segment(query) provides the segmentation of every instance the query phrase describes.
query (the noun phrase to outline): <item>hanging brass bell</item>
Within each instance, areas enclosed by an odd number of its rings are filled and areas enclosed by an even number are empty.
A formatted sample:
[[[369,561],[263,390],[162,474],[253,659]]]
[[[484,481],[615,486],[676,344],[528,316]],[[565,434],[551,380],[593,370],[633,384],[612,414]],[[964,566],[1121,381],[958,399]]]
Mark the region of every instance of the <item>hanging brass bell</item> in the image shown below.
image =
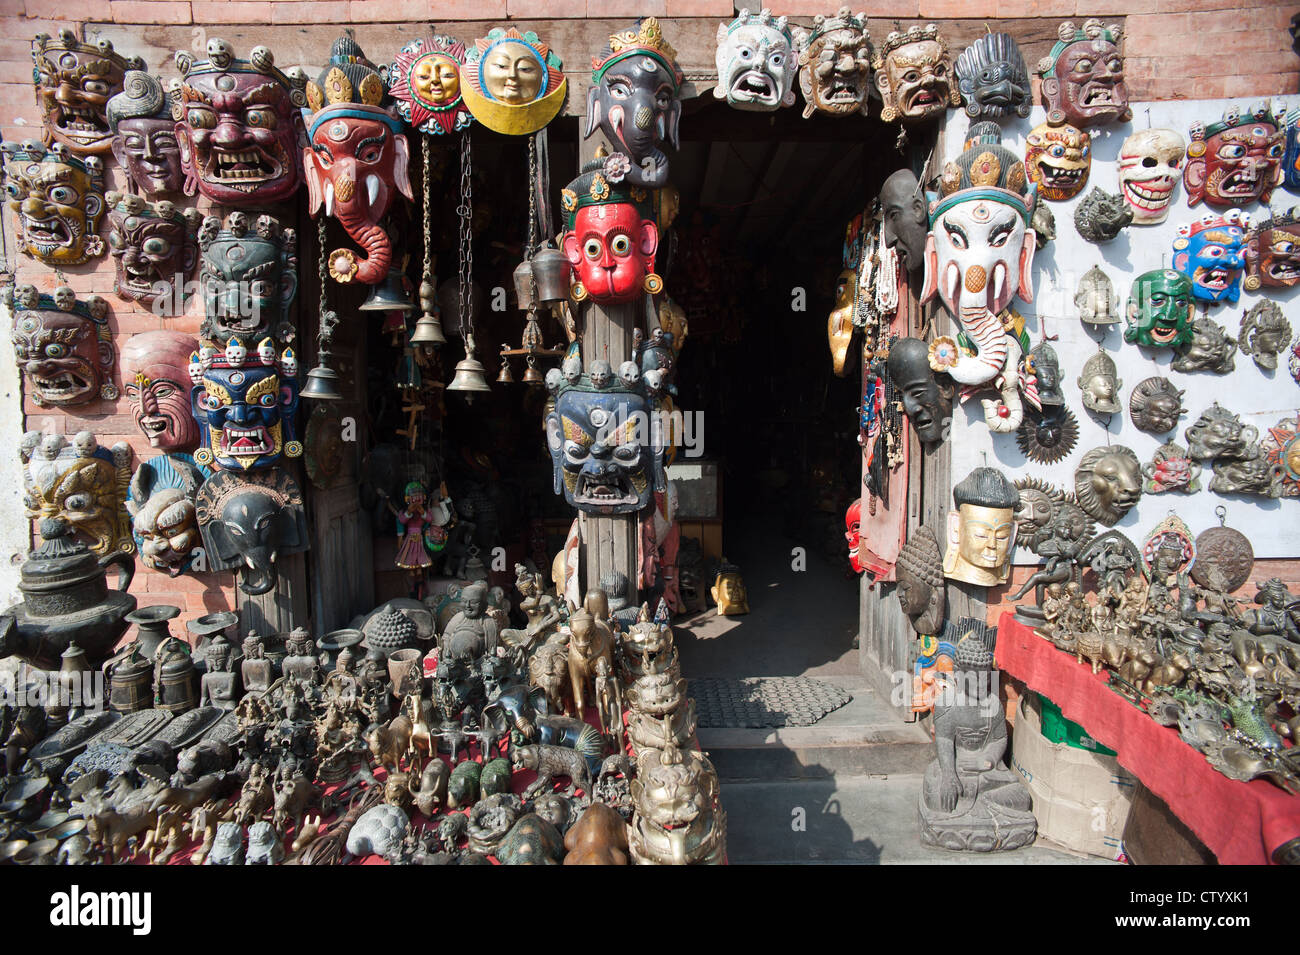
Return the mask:
[[[320,364],[310,370],[307,375],[307,381],[301,392],[301,397],[321,401],[337,401],[342,400],[343,396],[338,388],[339,378],[336,372],[324,364]]]
[[[526,259],[516,267],[513,273],[513,280],[517,296],[518,306],[521,310],[527,310],[534,304],[533,289],[533,282],[534,274],[533,267],[530,261]]]
[[[541,374],[533,363],[529,362],[522,379],[523,384],[534,386],[538,386],[542,385],[544,380]]]
[[[447,341],[443,333],[440,321],[436,314],[426,311],[417,321],[409,340],[410,345],[442,345]]]
[[[359,307],[359,311],[412,311],[414,304],[406,290],[403,273],[395,269],[390,269],[384,281],[372,287],[368,297]]]
[[[510,363],[508,358],[503,357],[501,361],[501,369],[496,380],[498,384],[511,384],[515,382]]]
[[[545,247],[538,250],[531,258],[531,272],[536,281],[537,297],[540,304],[549,304],[569,299],[572,267],[567,257],[559,249]]]
[[[486,379],[484,366],[471,354],[456,364],[453,380],[447,387],[447,391],[482,392],[490,392],[490,386]]]

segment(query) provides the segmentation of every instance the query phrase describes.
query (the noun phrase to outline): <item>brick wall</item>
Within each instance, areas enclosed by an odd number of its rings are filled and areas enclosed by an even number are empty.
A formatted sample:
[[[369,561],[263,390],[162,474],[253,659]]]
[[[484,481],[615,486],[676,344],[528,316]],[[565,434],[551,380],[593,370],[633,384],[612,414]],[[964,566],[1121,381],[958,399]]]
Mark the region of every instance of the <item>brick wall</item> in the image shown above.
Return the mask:
[[[0,130],[9,142],[40,135],[31,84],[30,36],[68,27],[130,41],[128,53],[144,55],[150,69],[170,78],[172,51],[181,46],[201,49],[203,32],[216,25],[242,49],[257,42],[270,46],[283,67],[300,63],[314,74],[341,26],[356,24],[359,41],[377,61],[391,56],[405,39],[422,34],[428,22],[468,40],[496,21],[517,20],[551,40],[578,88],[587,60],[609,28],[642,14],[669,18],[664,32],[679,50],[684,67],[706,73],[712,66],[712,37],[717,23],[735,14],[731,0],[234,0],[230,2],[151,0],[0,0]],[[1129,89],[1134,100],[1274,96],[1300,92],[1300,60],[1292,52],[1287,27],[1295,6],[1267,0],[1150,0],[1136,3],[1107,0],[878,0],[870,5],[872,34],[881,38],[898,21],[938,21],[957,50],[987,26],[1016,35],[1031,66],[1051,46],[1059,20],[1094,16],[1126,22]],[[108,257],[64,270],[65,279],[81,295],[100,294],[112,303],[111,325],[119,348],[131,334],[164,326],[196,334],[202,306],[193,302],[188,315],[164,321],[114,296],[112,261]],[[52,426],[69,434],[93,428],[104,445],[125,439],[136,451],[136,463],[154,454],[135,427],[126,400],[89,404],[70,416],[24,404],[28,427]],[[141,571],[132,588],[142,604],[173,603],[189,617],[230,606],[234,583],[231,574],[186,575],[174,580]],[[790,0],[771,5],[804,25],[816,14],[833,12],[839,0]],[[51,290],[60,280],[45,266],[20,258],[17,279]],[[1255,576],[1300,581],[1300,562],[1261,562]],[[109,161],[109,186],[121,187],[122,171]],[[1001,606],[995,593],[989,610],[994,619]],[[570,101],[581,104],[579,88]]]

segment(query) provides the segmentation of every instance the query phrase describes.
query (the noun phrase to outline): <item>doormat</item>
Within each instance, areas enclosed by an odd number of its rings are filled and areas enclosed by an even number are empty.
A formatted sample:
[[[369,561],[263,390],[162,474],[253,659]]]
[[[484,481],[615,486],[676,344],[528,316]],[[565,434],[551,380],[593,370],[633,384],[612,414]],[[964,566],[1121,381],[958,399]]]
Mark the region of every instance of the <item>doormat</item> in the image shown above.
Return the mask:
[[[688,692],[696,701],[698,726],[708,728],[776,728],[811,725],[852,700],[852,695],[830,683],[806,677],[757,677],[736,679],[720,678],[701,678],[688,680]]]

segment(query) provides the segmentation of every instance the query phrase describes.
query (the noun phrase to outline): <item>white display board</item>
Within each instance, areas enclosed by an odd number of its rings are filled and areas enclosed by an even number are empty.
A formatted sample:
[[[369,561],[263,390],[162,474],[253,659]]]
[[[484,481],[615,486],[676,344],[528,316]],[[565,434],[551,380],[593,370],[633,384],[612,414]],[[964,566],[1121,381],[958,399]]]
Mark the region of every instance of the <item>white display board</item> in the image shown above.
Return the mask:
[[[1185,137],[1192,121],[1213,122],[1233,102],[1249,107],[1251,100],[1179,101],[1133,104],[1133,122],[1091,129],[1093,158],[1089,182],[1074,200],[1048,203],[1056,221],[1057,238],[1034,255],[1034,303],[1015,300],[1012,305],[1026,317],[1031,344],[1038,344],[1046,330],[1059,357],[1066,403],[1079,422],[1079,442],[1063,461],[1044,466],[1025,459],[1013,434],[991,434],[977,397],[955,408],[952,432],[952,473],[954,484],[979,465],[998,467],[1013,478],[1036,477],[1073,491],[1075,466],[1088,450],[1108,443],[1129,446],[1145,466],[1159,446],[1171,438],[1186,447],[1185,431],[1215,400],[1266,435],[1269,427],[1300,410],[1300,388],[1288,371],[1285,351],[1275,372],[1267,374],[1238,349],[1232,374],[1182,373],[1171,370],[1172,350],[1147,348],[1123,342],[1123,325],[1085,327],[1073,302],[1079,278],[1095,264],[1110,276],[1122,313],[1135,275],[1172,264],[1172,245],[1178,226],[1212,211],[1203,203],[1191,209],[1180,182],[1166,222],[1155,226],[1129,226],[1114,241],[1097,245],[1085,241],[1074,228],[1074,208],[1094,185],[1110,193],[1118,192],[1117,158],[1122,142],[1132,131],[1149,127],[1174,128]],[[1292,558],[1300,556],[1300,498],[1276,499],[1243,495],[1223,495],[1207,490],[1213,469],[1206,465],[1197,494],[1148,494],[1115,526],[1138,544],[1173,509],[1196,534],[1217,524],[1216,507],[1226,507],[1227,523],[1249,536],[1257,558]],[[1159,438],[1136,429],[1127,413],[1132,387],[1152,375],[1166,376],[1184,391],[1186,414],[1176,432]],[[1107,328],[1102,346],[1119,368],[1121,409],[1108,423],[1085,410],[1076,381],[1086,359],[1097,351],[1101,328]],[[1236,339],[1244,312],[1265,296],[1281,306],[1295,333],[1300,333],[1300,288],[1268,290],[1268,296],[1243,291],[1238,303],[1209,306],[1208,315]],[[1036,106],[1029,118],[1003,125],[1003,144],[1023,157],[1027,133],[1044,120],[1044,109]],[[963,111],[950,111],[945,130],[945,161],[960,155],[970,122]],[[1300,198],[1279,187],[1270,200],[1275,212],[1300,204]],[[1025,548],[1017,548],[1016,564],[1038,564],[1038,558]],[[1257,202],[1246,209],[1256,221],[1269,213]]]

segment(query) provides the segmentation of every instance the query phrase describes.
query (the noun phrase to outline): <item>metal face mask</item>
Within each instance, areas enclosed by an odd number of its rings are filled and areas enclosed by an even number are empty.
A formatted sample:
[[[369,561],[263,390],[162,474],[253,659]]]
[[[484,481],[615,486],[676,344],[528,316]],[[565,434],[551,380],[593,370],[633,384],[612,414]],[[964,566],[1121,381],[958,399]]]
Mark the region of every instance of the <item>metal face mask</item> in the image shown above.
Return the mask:
[[[1087,182],[1091,164],[1091,138],[1088,133],[1069,125],[1051,126],[1043,124],[1031,130],[1026,140],[1025,168],[1029,179],[1038,185],[1039,195],[1053,201],[1067,200],[1078,194]]]
[[[300,158],[305,139],[301,109],[305,104],[305,76],[299,68],[287,75],[276,68],[272,54],[265,46],[254,47],[248,61],[235,59],[232,45],[219,38],[207,42],[207,60],[195,61],[187,51],[178,51],[174,59],[183,79],[172,100],[175,130],[186,175],[197,180],[198,192],[216,202],[235,206],[257,205],[289,198],[301,184]]]
[[[1191,129],[1183,180],[1189,206],[1194,206],[1202,201],[1219,208],[1243,207],[1256,200],[1268,204],[1274,189],[1282,183],[1286,133],[1281,119],[1275,116],[1266,103],[1257,103],[1244,113],[1238,106],[1228,109],[1219,122],[1207,125],[1197,122]]]
[[[46,33],[37,34],[32,43],[33,77],[38,105],[41,110],[46,142],[53,140],[77,155],[103,154],[110,149],[112,135],[106,113],[108,100],[122,90],[126,70],[143,69],[145,63],[138,57],[125,58],[115,52],[111,41],[105,40],[92,44],[80,42],[73,31],[64,28],[55,39]]]
[[[1191,280],[1193,296],[1198,300],[1213,303],[1225,302],[1235,303],[1240,295],[1241,275],[1245,262],[1244,240],[1249,217],[1236,208],[1223,215],[1208,214],[1198,221],[1180,226],[1174,244],[1173,267]]]
[[[1138,276],[1133,282],[1127,307],[1128,324],[1124,336],[1126,342],[1152,347],[1184,347],[1192,341],[1195,306],[1191,281],[1184,275],[1171,269],[1149,271]]]
[[[398,118],[379,106],[386,93],[385,83],[352,38],[342,37],[333,46],[330,64],[315,82],[307,84],[307,102],[316,112],[309,117],[308,135],[311,144],[302,151],[309,196],[308,209],[316,216],[324,205],[325,214],[337,218],[351,236],[368,254],[362,259],[349,249],[334,250],[329,257],[330,273],[336,281],[378,284],[387,278],[392,258],[391,241],[382,223],[397,190],[409,199],[413,198],[408,173],[408,145]]]
[[[669,164],[665,148],[677,149],[681,105],[679,93],[683,75],[676,62],[676,51],[667,43],[655,18],[647,17],[636,27],[611,36],[609,47],[593,60],[592,86],[588,92],[585,136],[589,138],[599,129],[614,150],[627,156],[631,164],[626,174],[629,183],[644,188],[659,188],[667,184]]]
[[[906,124],[919,124],[941,117],[949,106],[960,106],[961,98],[954,81],[953,65],[947,47],[934,24],[923,27],[915,24],[905,32],[891,31],[872,63],[876,71],[875,82],[882,98],[881,119],[886,122],[900,121]]]
[[[552,120],[563,107],[567,96],[567,83],[560,58],[533,32],[521,33],[513,27],[507,29],[495,28],[468,48],[464,65],[460,75],[462,96],[472,116],[489,129],[508,135],[524,135],[536,132]]]
[[[124,384],[137,425],[152,447],[166,451],[191,450],[199,441],[199,427],[192,414],[190,400],[191,381],[188,369],[190,357],[199,347],[198,340],[179,332],[160,329],[131,336],[123,346],[121,361]]]
[[[9,206],[15,215],[18,246],[21,251],[52,267],[76,265],[103,254],[105,247],[103,240],[96,234],[105,211],[103,163],[97,156],[88,156],[84,161],[74,157],[61,142],[48,149],[30,139],[20,145],[6,143],[3,147],[5,159],[5,183]]]
[[[719,80],[713,91],[715,98],[724,99],[735,108],[748,111],[773,111],[796,102],[793,87],[798,67],[798,46],[784,16],[774,18],[767,9],[756,15],[742,9],[740,15],[729,24],[718,24],[715,60]]]
[[[1288,213],[1275,215],[1250,228],[1246,237],[1247,274],[1242,286],[1248,291],[1254,292],[1261,288],[1289,288],[1300,282],[1300,215],[1295,209]]]
[[[796,37],[801,47],[799,80],[805,103],[803,118],[808,119],[815,111],[835,115],[868,114],[872,48],[865,14],[852,15],[848,7],[841,7],[834,17],[815,16],[812,32],[798,31]]]
[[[1178,180],[1186,144],[1180,133],[1170,129],[1155,128],[1137,131],[1126,138],[1121,147],[1118,162],[1118,176],[1121,196],[1133,213],[1133,225],[1155,225],[1166,220]]]
[[[621,154],[588,163],[587,170],[562,191],[562,204],[568,230],[562,236],[562,247],[577,277],[572,294],[579,300],[589,297],[602,304],[630,303],[645,291],[655,292],[662,290],[662,281],[653,271],[655,254],[658,244],[658,230],[648,206],[635,195],[645,196],[642,189],[627,186],[626,180],[613,182],[610,176],[618,174],[617,160]]]
[[[293,230],[281,230],[278,221],[266,214],[251,223],[246,213],[234,212],[225,219],[224,229],[220,219],[212,215],[205,219],[199,233],[202,261],[201,282],[206,316],[200,332],[203,339],[223,346],[232,337],[238,337],[249,348],[271,334],[279,341],[292,341],[295,333],[287,315],[297,289],[296,235]]]
[[[267,363],[260,348],[257,356],[249,355],[235,338],[226,350],[215,354],[205,366],[200,355],[191,356],[191,364],[198,361],[202,366],[201,378],[191,390],[191,410],[200,427],[201,446],[193,455],[197,464],[235,471],[247,471],[271,466],[283,457],[296,458],[303,454],[303,446],[295,439],[294,418],[299,402],[299,390],[296,378],[296,361],[291,349],[286,349],[277,362],[271,346],[271,361]]]
[[[122,91],[108,101],[106,113],[112,135],[112,151],[115,159],[127,172],[130,179],[145,196],[153,198],[163,194],[181,192],[186,185],[186,177],[182,165],[169,103],[160,80],[143,70],[131,70],[126,73]]]
[[[1032,90],[1026,66],[1016,41],[1007,33],[989,33],[979,37],[958,56],[956,64],[959,91],[964,99],[966,112],[971,118],[984,117],[999,118],[1015,114],[1023,118],[1028,116],[1032,107]]]
[[[664,490],[664,450],[650,423],[651,404],[640,391],[613,390],[611,380],[603,375],[596,378],[607,386],[599,387],[590,375],[583,375],[575,385],[562,385],[557,392],[554,408],[546,417],[547,440],[552,459],[555,493],[563,493],[567,502],[583,512],[603,514],[637,513],[648,505],[655,490]]]
[[[14,315],[12,338],[18,365],[23,374],[26,394],[39,407],[66,407],[84,405],[100,398],[115,400],[119,393],[112,381],[112,369],[118,355],[107,323],[108,303],[96,295],[84,302],[78,301],[70,287],[58,287],[52,295],[40,294],[32,285],[21,285],[14,288],[6,288],[3,294]]]
[[[154,309],[159,314],[183,313],[184,309],[184,286],[198,256],[196,235],[201,215],[197,209],[178,210],[171,202],[150,203],[139,196],[110,192],[106,197],[109,204],[109,245],[116,269],[115,291],[120,298],[150,306],[166,305],[171,307]]]
[[[1120,50],[1121,28],[1116,24],[1105,26],[1097,19],[1088,19],[1079,30],[1070,22],[1062,23],[1058,30],[1058,41],[1047,56],[1040,60],[1036,71],[1042,78],[1043,101],[1048,111],[1048,122],[1053,125],[1070,124],[1081,128],[1132,119]]]
[[[451,133],[468,127],[474,120],[465,105],[461,90],[461,70],[466,59],[466,46],[451,36],[435,35],[413,41],[402,47],[389,70],[390,91],[404,120],[420,132],[434,135]]]

